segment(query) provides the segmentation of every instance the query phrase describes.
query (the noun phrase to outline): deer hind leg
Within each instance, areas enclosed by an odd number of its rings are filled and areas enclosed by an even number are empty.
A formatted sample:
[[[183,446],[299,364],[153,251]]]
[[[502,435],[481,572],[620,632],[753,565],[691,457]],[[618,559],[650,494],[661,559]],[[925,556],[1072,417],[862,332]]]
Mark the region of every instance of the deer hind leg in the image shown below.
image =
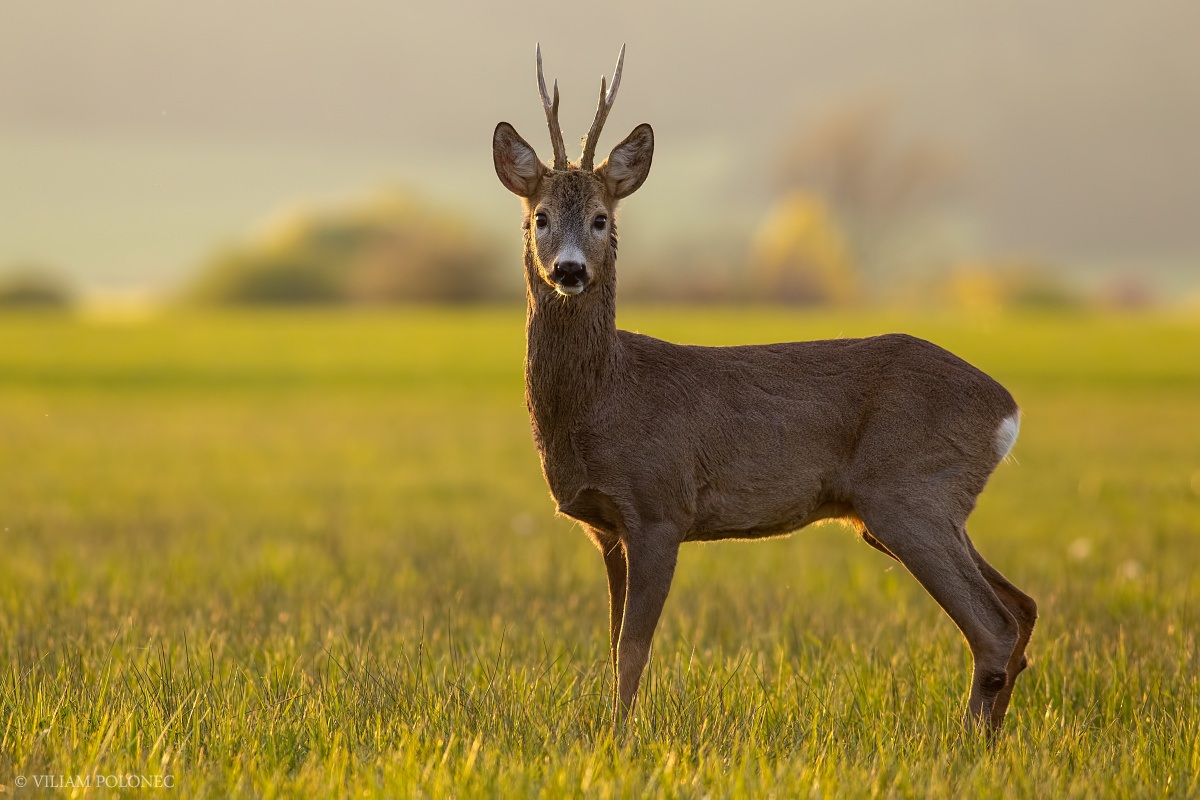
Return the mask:
[[[866,543],[883,554],[899,562],[899,559],[891,552],[877,539],[867,530],[864,527],[860,532],[861,536]]]
[[[961,526],[948,520],[914,517],[909,513],[873,512],[859,508],[860,515],[872,538],[906,567],[958,626],[970,647],[974,664],[970,693],[968,719],[973,722],[986,722],[993,731],[997,725],[993,713],[997,699],[1009,681],[1008,664],[1019,640],[1020,632],[1016,619],[997,595],[976,564],[969,543]]]
[[[1025,651],[1032,635],[1037,617],[1037,605],[1035,601],[1015,586],[981,556],[968,539],[972,557],[981,573],[1015,619],[1019,628],[1018,640],[1010,657],[1007,668],[1008,681],[998,695],[993,706],[991,724],[994,729],[998,729],[1003,721],[1017,677],[1027,666]]]
[[[646,531],[644,535],[624,540],[627,568],[627,587],[620,635],[617,648],[618,720],[622,720],[632,711],[641,677],[649,658],[651,641],[670,589],[678,554],[678,542],[672,532],[657,537],[654,531]]]

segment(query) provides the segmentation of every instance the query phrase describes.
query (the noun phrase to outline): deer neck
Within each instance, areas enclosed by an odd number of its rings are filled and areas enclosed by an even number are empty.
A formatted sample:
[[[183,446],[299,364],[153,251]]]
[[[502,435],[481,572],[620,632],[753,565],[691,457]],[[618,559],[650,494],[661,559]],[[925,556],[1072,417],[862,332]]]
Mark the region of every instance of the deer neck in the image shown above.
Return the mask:
[[[615,322],[615,280],[597,282],[577,297],[561,297],[539,277],[531,252],[525,254],[527,301],[526,396],[535,438],[551,488],[559,497],[559,484],[574,483],[571,473],[583,469],[570,438],[571,430],[587,423],[599,403],[603,403],[621,373],[622,353]],[[610,276],[614,273],[610,266],[602,272]],[[560,473],[558,481],[551,472]]]

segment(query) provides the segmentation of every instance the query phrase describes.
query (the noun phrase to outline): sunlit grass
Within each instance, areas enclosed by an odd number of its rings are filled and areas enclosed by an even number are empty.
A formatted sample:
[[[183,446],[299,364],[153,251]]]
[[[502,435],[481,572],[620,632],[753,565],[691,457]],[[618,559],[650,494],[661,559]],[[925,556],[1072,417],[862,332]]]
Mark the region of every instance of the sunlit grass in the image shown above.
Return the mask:
[[[567,520],[555,519],[530,440],[521,386],[522,318],[518,310],[400,311],[386,315],[291,314],[173,317],[115,326],[64,318],[0,318],[0,635],[8,668],[0,680],[0,783],[14,792],[18,775],[171,774],[180,796],[359,794],[457,796],[1194,796],[1200,789],[1200,726],[1196,636],[1200,613],[1200,324],[1142,318],[929,319],[753,310],[628,311],[622,325],[676,340],[713,344],[909,331],[950,347],[1006,382],[1025,410],[1016,463],[1001,466],[971,522],[972,535],[987,558],[1038,599],[1042,616],[1002,739],[991,749],[961,731],[970,658],[953,625],[905,572],[834,525],[780,541],[685,547],[635,721],[623,737],[611,738],[603,567],[593,548]]]

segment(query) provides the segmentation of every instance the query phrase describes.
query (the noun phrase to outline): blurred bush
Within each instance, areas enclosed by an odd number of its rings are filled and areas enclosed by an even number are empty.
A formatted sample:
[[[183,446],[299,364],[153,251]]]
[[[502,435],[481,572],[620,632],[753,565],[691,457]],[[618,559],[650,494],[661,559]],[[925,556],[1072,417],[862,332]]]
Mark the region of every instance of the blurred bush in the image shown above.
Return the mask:
[[[776,302],[800,304],[846,304],[858,298],[861,289],[858,272],[842,232],[824,201],[815,195],[794,190],[779,201],[755,234],[751,247],[751,282],[760,298]]]
[[[339,208],[320,210],[293,216],[269,229],[265,234],[220,252],[201,269],[201,276],[188,295],[202,303],[255,305],[380,304],[404,302],[474,303],[515,293],[502,279],[497,249],[462,217],[430,206],[400,192],[388,192]]]
[[[51,270],[41,265],[33,264],[25,264],[8,268],[0,277],[0,309],[22,309],[55,310],[68,308],[74,303],[74,295],[66,282]]]
[[[1106,308],[1119,311],[1135,311],[1155,307],[1159,302],[1153,287],[1146,276],[1130,273],[1114,275],[1101,287],[1098,298],[1101,305]]]
[[[987,312],[1007,309],[1064,311],[1079,308],[1085,304],[1085,299],[1079,290],[1065,282],[1059,270],[1047,265],[1025,262],[973,262],[955,267],[941,284],[940,298],[945,304],[973,312]]]

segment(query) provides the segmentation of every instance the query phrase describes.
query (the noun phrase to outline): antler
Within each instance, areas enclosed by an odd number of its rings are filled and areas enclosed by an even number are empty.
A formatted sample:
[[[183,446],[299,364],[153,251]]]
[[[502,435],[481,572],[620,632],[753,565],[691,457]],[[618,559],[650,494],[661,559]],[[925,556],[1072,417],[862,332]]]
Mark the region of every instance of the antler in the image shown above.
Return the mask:
[[[553,99],[549,96],[544,78],[540,42],[536,47],[537,77],[542,102],[546,115],[554,154],[553,169],[558,170],[565,170],[568,166],[568,162],[562,130],[558,119],[559,93],[556,78],[553,85]]]
[[[585,170],[592,170],[596,145],[600,134],[609,112],[613,106],[621,77],[625,48],[622,44],[611,86],[606,89],[605,77],[602,77],[599,101],[595,119],[586,137],[581,162],[581,168]]]

